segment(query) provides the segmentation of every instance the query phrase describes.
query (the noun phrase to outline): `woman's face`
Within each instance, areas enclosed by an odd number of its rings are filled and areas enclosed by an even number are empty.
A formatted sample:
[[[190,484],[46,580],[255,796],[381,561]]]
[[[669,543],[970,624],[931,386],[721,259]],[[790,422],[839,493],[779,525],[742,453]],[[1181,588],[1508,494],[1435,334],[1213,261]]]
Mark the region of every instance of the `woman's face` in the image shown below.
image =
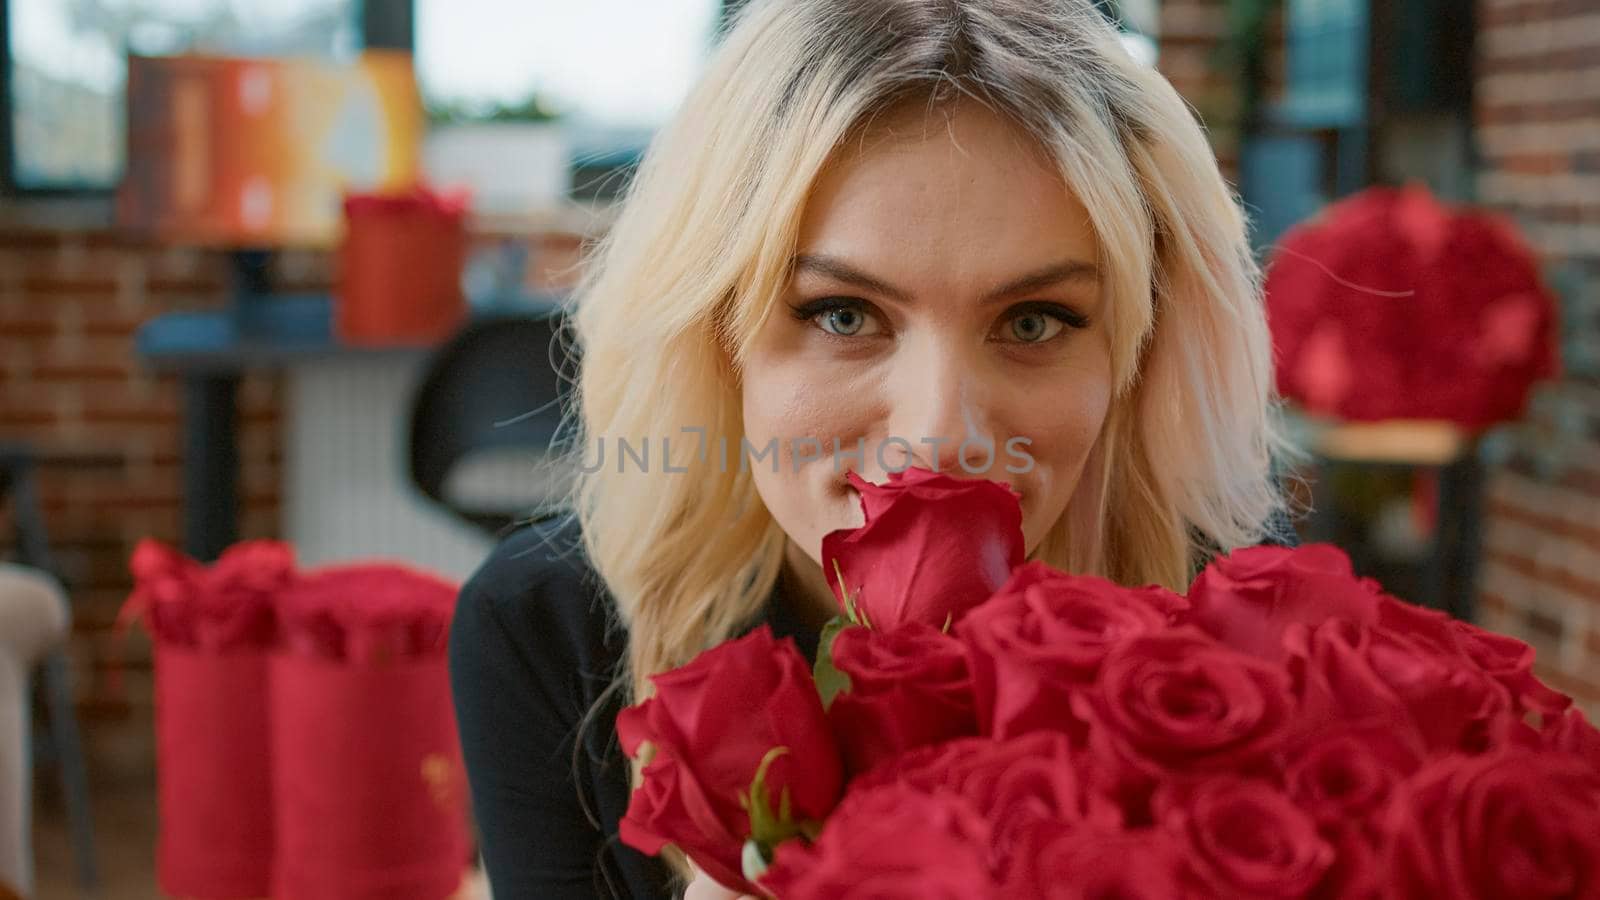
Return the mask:
[[[976,104],[964,103],[947,112],[916,112],[884,121],[861,142],[849,142],[818,182],[804,212],[792,278],[755,341],[741,380],[748,458],[761,499],[791,540],[819,566],[821,539],[828,531],[863,524],[858,499],[844,476],[853,469],[875,484],[911,465],[1006,482],[1020,492],[1027,551],[1031,552],[1066,508],[1107,415],[1113,384],[1097,264],[1099,247],[1086,212],[1022,132]],[[755,455],[777,440],[776,460]]]

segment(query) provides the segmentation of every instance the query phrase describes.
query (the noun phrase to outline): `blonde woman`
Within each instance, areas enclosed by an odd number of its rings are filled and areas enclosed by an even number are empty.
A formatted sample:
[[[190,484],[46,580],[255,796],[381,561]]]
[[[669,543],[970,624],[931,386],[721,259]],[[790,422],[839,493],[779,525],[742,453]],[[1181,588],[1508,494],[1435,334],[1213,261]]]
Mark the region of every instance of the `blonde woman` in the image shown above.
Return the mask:
[[[1114,30],[1089,3],[1048,0],[757,0],[741,14],[681,111],[652,144],[614,226],[590,256],[572,324],[582,361],[571,451],[583,469],[570,512],[511,536],[463,590],[451,641],[455,696],[484,859],[496,898],[668,896],[694,874],[683,859],[649,860],[617,842],[616,829],[638,775],[616,748],[614,715],[649,691],[648,678],[764,621],[811,653],[835,605],[819,559],[822,535],[863,521],[848,470],[877,483],[909,465],[1008,482],[1020,492],[1027,554],[1070,571],[1183,589],[1206,553],[1286,537],[1271,466],[1280,443],[1273,426],[1270,347],[1244,218],[1189,107],[1160,75],[1127,55]]]

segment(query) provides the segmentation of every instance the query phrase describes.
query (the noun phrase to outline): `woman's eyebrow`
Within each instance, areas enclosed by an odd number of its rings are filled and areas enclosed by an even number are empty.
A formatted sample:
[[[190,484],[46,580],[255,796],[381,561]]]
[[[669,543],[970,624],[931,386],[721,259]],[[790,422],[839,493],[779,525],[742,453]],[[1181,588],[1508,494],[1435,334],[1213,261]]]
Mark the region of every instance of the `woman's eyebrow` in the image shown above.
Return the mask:
[[[910,303],[910,294],[856,268],[837,257],[821,254],[803,253],[794,258],[792,269],[796,273],[804,271],[823,276],[892,298],[904,303]]]
[[[1098,283],[1100,271],[1095,264],[1081,260],[1069,259],[1054,263],[1012,280],[985,294],[984,303],[1000,301],[1069,282]],[[906,303],[912,302],[910,293],[863,271],[837,257],[824,254],[804,253],[794,256],[792,271],[796,273],[803,271],[827,277]]]
[[[1010,281],[985,295],[984,302],[995,302],[1034,292],[1046,288],[1072,282],[1095,284],[1100,280],[1099,269],[1095,264],[1080,260],[1069,259],[1055,263]]]

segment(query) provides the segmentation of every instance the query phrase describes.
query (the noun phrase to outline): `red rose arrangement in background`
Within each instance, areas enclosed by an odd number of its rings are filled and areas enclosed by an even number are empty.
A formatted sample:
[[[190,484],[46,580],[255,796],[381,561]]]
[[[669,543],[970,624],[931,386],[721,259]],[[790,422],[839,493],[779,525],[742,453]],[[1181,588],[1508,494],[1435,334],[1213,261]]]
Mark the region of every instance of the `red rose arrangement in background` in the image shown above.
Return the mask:
[[[749,894],[786,898],[1600,897],[1600,734],[1565,697],[1536,679],[1528,645],[1388,596],[1333,547],[1253,548],[1214,560],[1184,596],[1023,563],[1018,500],[1007,486],[912,470],[882,486],[857,480],[867,524],[823,540],[843,614],[826,629],[814,665],[762,628],[653,679],[657,693],[617,718],[624,751],[654,750],[621,828],[622,841],[648,854],[674,844],[718,882]]]
[[[1280,239],[1265,274],[1265,296],[1276,355],[1279,391],[1312,412],[1352,421],[1392,419],[1446,419],[1473,430],[1519,417],[1533,383],[1558,374],[1555,333],[1558,303],[1540,276],[1537,259],[1508,220],[1484,210],[1446,207],[1421,185],[1373,187],[1332,204],[1315,217],[1292,228]]]

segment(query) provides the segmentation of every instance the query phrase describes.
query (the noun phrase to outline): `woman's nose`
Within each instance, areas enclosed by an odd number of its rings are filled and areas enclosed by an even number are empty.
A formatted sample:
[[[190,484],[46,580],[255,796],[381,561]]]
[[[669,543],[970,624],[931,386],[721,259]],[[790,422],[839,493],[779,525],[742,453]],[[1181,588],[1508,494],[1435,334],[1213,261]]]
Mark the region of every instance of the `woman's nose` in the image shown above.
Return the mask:
[[[904,364],[895,367],[886,446],[886,464],[893,469],[916,465],[958,476],[987,474],[993,465],[998,437],[990,430],[988,392],[976,364],[956,348],[931,344],[908,353]]]

